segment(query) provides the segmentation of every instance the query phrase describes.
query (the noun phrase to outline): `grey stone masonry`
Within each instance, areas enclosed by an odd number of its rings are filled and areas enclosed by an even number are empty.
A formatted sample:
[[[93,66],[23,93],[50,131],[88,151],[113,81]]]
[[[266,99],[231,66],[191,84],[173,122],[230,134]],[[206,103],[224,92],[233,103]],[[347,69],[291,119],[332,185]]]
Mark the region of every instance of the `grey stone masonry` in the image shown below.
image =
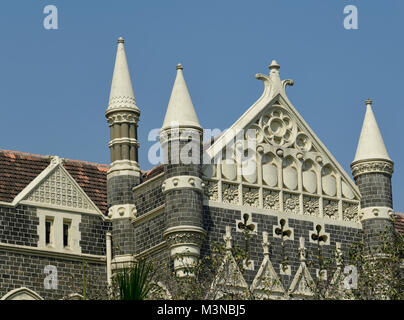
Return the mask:
[[[145,186],[140,185],[139,189],[135,190],[134,194],[134,198],[137,214],[136,212],[136,216],[139,217],[148,212],[164,204],[164,200],[165,200],[164,196],[162,192],[162,183],[164,179],[162,176],[154,181],[145,183]]]
[[[391,220],[383,219],[368,219],[363,221],[362,220],[363,232],[363,239],[365,244],[369,245],[369,249],[377,250],[381,248],[382,244],[393,240],[394,228],[393,224]]]
[[[166,216],[163,211],[162,213],[156,216],[151,219],[141,223],[134,225],[135,240],[135,254],[138,254],[157,245],[158,245],[164,241],[163,237],[163,233],[166,227]]]
[[[268,232],[270,247],[270,260],[283,285],[286,290],[289,288],[298,269],[300,264],[299,257],[299,238],[304,236],[309,260],[315,265],[308,265],[312,278],[315,279],[316,275],[316,268],[317,261],[316,257],[318,248],[316,243],[309,242],[310,232],[315,230],[316,224],[309,221],[294,219],[285,215],[281,218],[288,219],[288,227],[293,229],[294,235],[294,241],[285,239],[284,244],[284,250],[282,247],[282,242],[280,238],[273,237],[273,227],[279,225],[278,217],[264,214],[252,213],[252,222],[257,223],[258,227],[255,234],[251,238],[248,249],[250,259],[254,264],[254,270],[245,270],[244,277],[250,286],[259,269],[264,258],[262,244],[262,232]],[[207,236],[202,247],[201,256],[211,255],[212,243],[215,242],[224,245],[224,238],[226,225],[231,227],[231,235],[233,239],[233,247],[237,246],[242,249],[246,249],[246,242],[245,238],[241,232],[237,232],[237,226],[236,221],[240,219],[241,211],[221,208],[204,206],[204,227],[207,232]],[[342,251],[346,254],[351,244],[360,240],[362,235],[362,229],[352,228],[331,224],[327,224],[325,220],[324,231],[330,235],[330,245],[325,245],[321,246],[322,254],[325,259],[333,259],[337,241],[342,244]],[[291,267],[291,275],[280,275],[280,264],[286,257]]]
[[[108,206],[111,206],[119,204],[134,204],[132,188],[139,183],[139,178],[131,175],[121,175],[117,176],[108,177],[107,182],[107,200]]]
[[[167,214],[167,228],[184,225],[188,225],[193,226],[202,227],[202,194],[194,190],[186,189],[181,190],[175,190],[167,192],[166,197],[165,211]]]
[[[81,222],[79,226],[79,229],[81,233],[81,237],[80,244],[82,252],[86,254],[101,255],[106,256],[106,233],[112,230],[111,222],[105,221],[100,216],[88,215],[83,214],[81,217]]]
[[[62,299],[73,293],[83,294],[83,282],[86,283],[87,298],[92,299],[98,299],[105,298],[106,288],[106,263],[85,263],[85,274],[86,282],[83,281],[83,267],[84,261],[60,258],[39,256],[34,253],[19,253],[0,250],[0,297],[14,289],[25,287],[34,291],[40,295],[43,299]],[[44,280],[49,274],[44,272],[46,266],[51,266],[56,267],[57,273],[57,284],[56,288],[45,288]]]
[[[184,225],[187,225],[199,227],[203,227],[202,218],[202,213],[203,209],[202,204],[202,193],[196,190],[190,189],[179,189],[168,191],[165,195],[165,211],[167,218],[167,228]],[[200,178],[202,177],[200,160],[202,147],[199,141],[196,140],[197,145],[195,149],[197,154],[189,155],[189,158],[184,159],[181,155],[182,151],[186,149],[191,140],[195,143],[193,139],[186,140],[181,140],[172,136],[168,143],[163,148],[168,151],[166,154],[168,163],[164,164],[164,180],[173,177],[186,175]],[[185,160],[191,162],[186,164]]]
[[[27,246],[37,246],[39,238],[37,228],[39,224],[39,219],[37,216],[35,207],[27,206],[18,206],[14,208],[0,206],[0,242],[3,243]]]
[[[388,174],[372,172],[372,173],[361,174],[355,178],[356,183],[360,190],[361,196],[361,207],[364,208],[370,207],[381,206],[393,208],[392,197],[392,193],[391,178]]]
[[[134,232],[134,228],[129,219],[120,219],[112,221],[112,248],[113,256],[128,254],[132,254],[134,251],[135,241]]]

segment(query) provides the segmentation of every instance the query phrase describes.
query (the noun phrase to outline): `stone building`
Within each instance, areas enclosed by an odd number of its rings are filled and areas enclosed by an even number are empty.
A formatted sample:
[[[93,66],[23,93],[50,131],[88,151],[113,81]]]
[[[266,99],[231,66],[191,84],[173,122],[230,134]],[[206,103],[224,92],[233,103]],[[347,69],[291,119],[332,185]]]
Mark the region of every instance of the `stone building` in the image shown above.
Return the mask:
[[[223,263],[233,264],[231,249],[234,245],[245,246],[244,232],[247,227],[251,234],[245,273],[239,276],[237,286],[263,293],[263,278],[279,279],[279,284],[271,288],[271,297],[280,298],[289,292],[298,297],[310,298],[312,293],[308,285],[320,272],[306,265],[306,251],[314,251],[320,244],[328,256],[335,252],[345,252],[351,243],[360,240],[364,233],[377,242],[377,232],[386,228],[404,234],[404,216],[393,211],[391,181],[394,165],[387,152],[372,109],[372,102],[367,99],[365,116],[356,154],[351,165],[353,179],[344,170],[296,110],[286,95],[286,87],[294,83],[290,80],[280,80],[279,66],[274,60],[269,67],[269,75],[259,74],[255,77],[264,83],[264,93],[226,132],[203,144],[203,128],[200,124],[183,76],[183,67],[178,64],[176,77],[159,138],[166,161],[148,171],[141,170],[138,163],[138,121],[142,110],[136,104],[124,48],[124,40],[119,38],[108,108],[105,113],[110,130],[110,165],[103,165],[0,149],[0,299],[50,299],[77,298],[83,294],[83,276],[90,282],[92,291],[102,291],[110,281],[113,271],[141,257],[147,256],[159,261],[170,261],[179,277],[186,275],[186,266],[192,266],[200,257],[209,254],[213,242],[226,244],[227,254]],[[253,133],[255,145],[249,145],[247,132]],[[183,158],[181,153],[185,148],[190,156]],[[221,285],[220,278],[211,285]],[[395,224],[391,224],[391,217],[396,217]],[[286,253],[288,264],[283,265]]]

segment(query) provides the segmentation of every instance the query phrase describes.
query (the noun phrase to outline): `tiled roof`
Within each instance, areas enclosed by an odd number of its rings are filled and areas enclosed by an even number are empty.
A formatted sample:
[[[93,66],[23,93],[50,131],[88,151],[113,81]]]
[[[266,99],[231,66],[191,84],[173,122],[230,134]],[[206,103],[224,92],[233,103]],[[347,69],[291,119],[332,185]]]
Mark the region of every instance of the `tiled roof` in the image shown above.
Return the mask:
[[[395,215],[395,227],[396,231],[403,235],[404,235],[404,213],[396,212]]]
[[[12,202],[15,197],[37,176],[50,164],[50,157],[14,151],[4,150],[0,150],[0,201],[8,202]],[[64,159],[63,162],[64,167],[80,186],[88,196],[100,210],[102,213],[106,214],[107,202],[107,197],[106,176],[108,169],[108,165],[91,163],[83,161],[79,161]]]
[[[88,162],[79,161],[64,159],[63,164],[64,167],[80,186],[94,203],[100,210],[103,214],[107,215],[107,177],[108,165],[90,163]]]
[[[47,156],[43,156],[7,150],[0,150],[0,201],[8,202],[12,202],[15,197],[37,176],[49,165],[51,159]]]
[[[164,171],[164,166],[160,164],[147,171],[142,171],[142,182],[144,182],[156,176]]]

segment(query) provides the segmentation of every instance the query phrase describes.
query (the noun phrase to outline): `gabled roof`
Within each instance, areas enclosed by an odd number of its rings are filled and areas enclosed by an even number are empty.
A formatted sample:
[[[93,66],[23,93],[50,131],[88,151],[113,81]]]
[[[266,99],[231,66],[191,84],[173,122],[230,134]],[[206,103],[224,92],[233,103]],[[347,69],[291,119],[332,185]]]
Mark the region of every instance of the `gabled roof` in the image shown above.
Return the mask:
[[[212,160],[219,155],[227,143],[231,142],[241,131],[255,127],[254,124],[264,114],[266,110],[278,104],[289,113],[292,121],[294,121],[304,137],[310,139],[311,143],[320,154],[327,159],[332,165],[341,175],[351,188],[354,193],[358,198],[360,194],[358,188],[350,177],[309,126],[290,101],[286,94],[286,87],[295,84],[291,79],[281,80],[279,71],[280,67],[274,59],[269,67],[270,71],[269,75],[261,74],[256,74],[256,79],[264,81],[264,91],[260,98],[228,129],[219,137],[206,149],[206,152]],[[289,146],[285,144],[279,146],[283,148],[292,148],[293,144]]]
[[[15,151],[4,150],[0,150],[0,201],[11,203],[22,191],[50,165],[52,157],[32,154]],[[82,188],[85,193],[103,214],[106,214],[107,206],[107,188],[106,186],[108,165],[91,163],[83,161],[64,159],[62,162],[63,167],[73,178],[78,185]]]

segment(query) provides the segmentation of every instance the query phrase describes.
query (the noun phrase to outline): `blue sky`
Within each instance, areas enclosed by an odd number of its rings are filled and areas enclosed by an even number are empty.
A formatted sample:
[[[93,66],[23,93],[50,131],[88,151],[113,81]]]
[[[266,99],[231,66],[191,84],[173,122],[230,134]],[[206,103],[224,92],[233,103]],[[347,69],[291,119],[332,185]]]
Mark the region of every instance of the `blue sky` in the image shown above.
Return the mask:
[[[262,94],[263,84],[254,78],[255,73],[267,73],[269,64],[274,57],[281,66],[281,77],[295,80],[295,86],[287,89],[289,98],[302,116],[347,172],[354,157],[365,111],[364,99],[371,98],[374,102],[374,111],[390,156],[395,162],[395,172],[393,178],[394,208],[404,211],[404,150],[402,146],[404,110],[402,94],[404,67],[404,47],[402,34],[404,25],[404,2],[399,0],[371,1],[278,0],[252,1],[223,0],[219,1],[162,0],[136,1],[77,1],[2,0],[0,4],[0,31],[2,47],[0,51],[0,79],[1,107],[0,148],[102,163],[109,163],[109,153],[107,145],[109,132],[104,113],[107,106],[118,36],[124,37],[137,103],[141,110],[140,135],[140,162],[142,169],[149,169],[147,151],[151,144],[146,140],[150,129],[161,127],[174,79],[176,63],[182,62],[187,83],[201,124],[206,128],[227,128]],[[59,13],[59,30],[46,30],[43,26],[43,8],[48,4],[56,5]],[[359,13],[359,30],[345,30],[343,26],[344,15],[343,10],[346,5],[356,5]]]

